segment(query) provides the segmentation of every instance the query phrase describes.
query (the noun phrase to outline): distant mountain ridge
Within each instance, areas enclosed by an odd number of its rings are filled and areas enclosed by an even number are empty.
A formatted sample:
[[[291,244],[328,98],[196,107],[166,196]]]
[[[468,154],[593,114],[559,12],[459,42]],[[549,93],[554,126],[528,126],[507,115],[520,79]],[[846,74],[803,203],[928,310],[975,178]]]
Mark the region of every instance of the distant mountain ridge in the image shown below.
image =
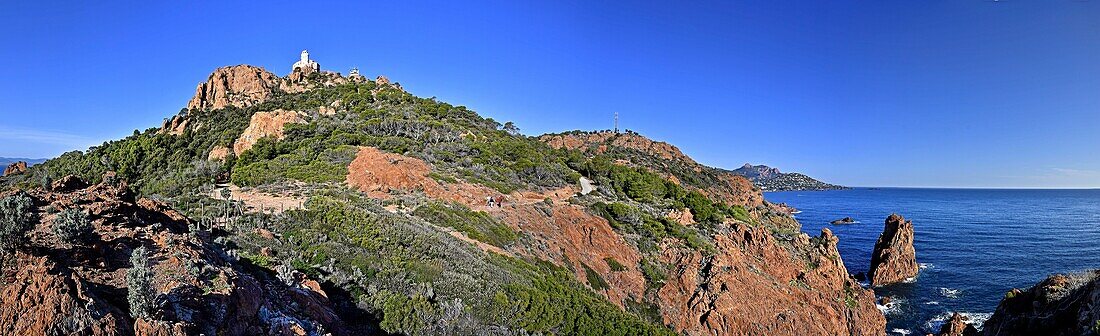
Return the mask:
[[[747,178],[755,185],[764,191],[819,190],[836,190],[849,189],[846,187],[822,182],[801,173],[783,173],[777,168],[771,167],[764,165],[753,165],[746,163],[745,165],[730,172]]]
[[[18,158],[0,157],[0,165],[5,166],[9,165],[9,164],[21,161],[27,162],[28,165],[33,165],[41,163],[47,159],[40,159]]]

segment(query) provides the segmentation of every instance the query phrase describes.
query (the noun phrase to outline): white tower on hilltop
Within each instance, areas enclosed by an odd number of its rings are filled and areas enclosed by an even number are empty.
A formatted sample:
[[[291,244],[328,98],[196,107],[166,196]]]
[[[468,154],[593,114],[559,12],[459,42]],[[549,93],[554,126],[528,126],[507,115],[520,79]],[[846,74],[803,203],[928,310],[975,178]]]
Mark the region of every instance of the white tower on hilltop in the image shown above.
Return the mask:
[[[310,70],[315,71],[319,71],[319,64],[314,61],[309,59],[309,54],[307,50],[303,50],[301,53],[300,60],[293,64],[293,69],[301,69],[304,71]]]

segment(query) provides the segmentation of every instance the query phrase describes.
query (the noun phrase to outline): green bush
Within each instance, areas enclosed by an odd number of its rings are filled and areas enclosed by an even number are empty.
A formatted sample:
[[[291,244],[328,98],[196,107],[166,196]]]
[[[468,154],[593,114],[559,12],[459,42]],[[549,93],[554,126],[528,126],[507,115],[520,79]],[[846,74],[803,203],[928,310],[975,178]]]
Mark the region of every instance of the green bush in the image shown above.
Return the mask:
[[[156,302],[156,292],[153,286],[153,268],[150,262],[148,251],[143,247],[138,247],[132,251],[130,259],[132,266],[126,273],[126,277],[128,290],[127,295],[131,316],[135,318],[139,318],[150,319],[154,318],[157,309]]]
[[[615,259],[611,257],[608,257],[603,260],[608,264],[608,265],[611,271],[616,272],[626,271],[627,269],[625,266],[620,263]]]
[[[9,253],[27,242],[26,233],[32,229],[37,218],[37,215],[34,208],[34,201],[29,195],[21,191],[17,193],[0,199],[0,252]]]
[[[712,242],[700,236],[696,229],[687,227],[669,219],[662,217],[658,218],[623,203],[610,203],[597,202],[592,205],[592,211],[609,221],[612,227],[621,232],[639,234],[648,239],[643,244],[654,246],[666,237],[678,238],[691,248],[703,251],[708,254],[712,254],[716,252]]]
[[[53,232],[62,243],[70,245],[82,245],[93,235],[93,227],[87,213],[74,208],[69,208],[59,213],[53,222]]]
[[[647,282],[647,288],[654,289],[658,289],[662,287],[667,280],[667,271],[658,262],[654,262],[647,259],[643,259],[640,265],[641,270]]]
[[[585,272],[586,277],[590,286],[596,290],[606,290],[610,288],[607,282],[596,272],[592,269],[586,264],[582,263],[581,265]]]

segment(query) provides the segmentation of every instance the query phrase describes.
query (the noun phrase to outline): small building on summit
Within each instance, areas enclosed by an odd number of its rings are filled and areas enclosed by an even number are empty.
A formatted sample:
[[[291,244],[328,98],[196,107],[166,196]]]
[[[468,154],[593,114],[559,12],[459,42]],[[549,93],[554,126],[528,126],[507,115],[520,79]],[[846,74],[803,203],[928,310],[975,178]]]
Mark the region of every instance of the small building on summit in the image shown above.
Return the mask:
[[[309,59],[309,54],[308,50],[303,50],[301,53],[300,60],[294,63],[292,70],[302,69],[303,72],[310,71],[320,71],[319,64],[315,61]]]
[[[355,81],[364,81],[366,78],[360,74],[360,73],[357,67],[350,70],[348,78]]]

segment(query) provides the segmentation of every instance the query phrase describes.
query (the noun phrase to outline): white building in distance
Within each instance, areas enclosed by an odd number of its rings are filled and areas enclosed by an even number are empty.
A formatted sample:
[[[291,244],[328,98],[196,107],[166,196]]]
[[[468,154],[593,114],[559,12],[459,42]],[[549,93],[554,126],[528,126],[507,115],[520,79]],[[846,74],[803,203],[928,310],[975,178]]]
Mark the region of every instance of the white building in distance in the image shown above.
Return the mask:
[[[293,66],[292,71],[299,68],[305,71],[310,70],[315,71],[319,71],[319,64],[315,61],[309,59],[309,54],[307,50],[303,50],[301,53],[300,60],[294,63]]]

